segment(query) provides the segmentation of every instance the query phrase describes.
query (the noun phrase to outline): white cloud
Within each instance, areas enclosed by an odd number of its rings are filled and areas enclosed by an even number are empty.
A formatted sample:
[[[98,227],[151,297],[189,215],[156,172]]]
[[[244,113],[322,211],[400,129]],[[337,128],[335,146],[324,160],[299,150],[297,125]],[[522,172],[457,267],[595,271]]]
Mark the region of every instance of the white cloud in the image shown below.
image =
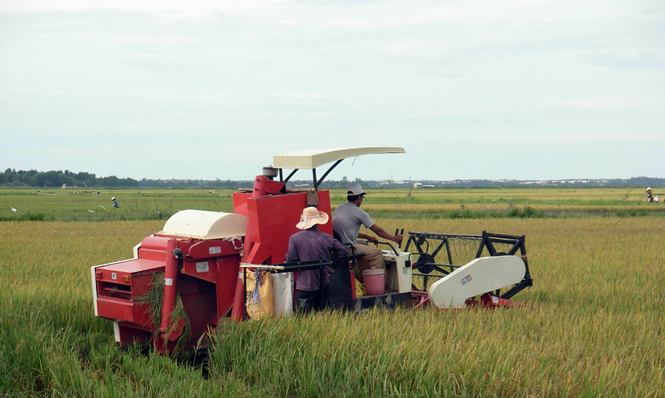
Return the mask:
[[[0,3],[0,12],[45,12],[64,11],[71,12],[95,10],[109,10],[113,9],[131,13],[142,12],[158,15],[167,20],[187,19],[192,20],[199,20],[206,19],[218,12],[235,15],[258,8],[283,4],[282,0],[245,0],[241,1],[227,0],[189,0],[185,2],[177,0],[53,0],[9,0]]]
[[[639,98],[583,98],[568,100],[554,100],[545,102],[559,107],[586,110],[645,110],[650,109],[652,110],[665,109],[665,102],[663,99],[638,97]]]
[[[574,133],[550,135],[548,134],[544,135],[535,133],[516,136],[512,135],[493,136],[483,137],[483,140],[505,142],[528,142],[569,144],[576,143],[606,144],[609,142],[620,142],[624,144],[627,142],[638,142],[661,143],[665,142],[665,135],[656,133],[641,133],[640,132],[611,132],[589,133]]]
[[[297,24],[297,22],[295,20],[291,19],[285,19],[278,22],[282,25],[289,26],[296,26]]]
[[[383,49],[390,53],[397,55],[402,55],[408,52],[415,47],[415,43],[403,43],[401,44],[383,46]]]

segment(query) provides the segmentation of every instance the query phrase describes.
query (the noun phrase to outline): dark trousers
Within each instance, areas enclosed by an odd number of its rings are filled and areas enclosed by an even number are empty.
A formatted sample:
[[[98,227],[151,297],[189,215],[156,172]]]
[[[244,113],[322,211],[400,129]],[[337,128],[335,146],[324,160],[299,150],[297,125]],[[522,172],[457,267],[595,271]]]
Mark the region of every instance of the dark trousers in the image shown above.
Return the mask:
[[[308,313],[312,311],[319,311],[325,308],[328,301],[328,286],[324,286],[321,292],[320,290],[312,291],[308,291],[296,290],[295,302],[296,308],[296,312],[301,313]]]

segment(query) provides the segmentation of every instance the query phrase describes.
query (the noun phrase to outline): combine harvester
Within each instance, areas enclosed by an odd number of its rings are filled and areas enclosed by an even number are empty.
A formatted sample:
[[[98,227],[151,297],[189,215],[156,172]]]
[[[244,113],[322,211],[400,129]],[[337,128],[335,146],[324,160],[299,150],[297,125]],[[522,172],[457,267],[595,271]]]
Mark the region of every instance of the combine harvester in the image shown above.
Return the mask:
[[[396,147],[363,147],[358,148],[302,151],[274,155],[272,167],[263,168],[263,174],[255,178],[253,190],[233,193],[234,213],[188,210],[177,212],[165,224],[162,231],[147,237],[134,248],[134,258],[91,267],[95,315],[112,320],[116,341],[122,345],[153,343],[156,353],[169,353],[179,348],[193,349],[199,341],[226,319],[238,321],[248,318],[247,277],[264,270],[264,275],[289,277],[298,271],[325,268],[333,269],[330,280],[330,307],[358,311],[378,305],[393,307],[400,302],[417,307],[430,303],[440,308],[462,308],[468,305],[489,307],[519,305],[509,300],[516,293],[532,284],[526,256],[524,237],[485,233],[479,236],[410,232],[404,252],[390,245],[383,252],[386,261],[385,290],[380,294],[356,297],[353,256],[348,264],[338,265],[326,260],[285,264],[289,236],[298,231],[295,225],[305,207],[314,206],[331,216],[330,191],[318,189],[322,182],[343,159],[369,154],[404,153],[404,149]],[[286,183],[301,169],[312,170],[312,187],[302,190],[287,190]],[[292,295],[290,279],[274,290],[289,307]],[[332,222],[318,228],[332,235]],[[317,168],[333,163],[318,179]],[[284,170],[292,170],[286,177]]]

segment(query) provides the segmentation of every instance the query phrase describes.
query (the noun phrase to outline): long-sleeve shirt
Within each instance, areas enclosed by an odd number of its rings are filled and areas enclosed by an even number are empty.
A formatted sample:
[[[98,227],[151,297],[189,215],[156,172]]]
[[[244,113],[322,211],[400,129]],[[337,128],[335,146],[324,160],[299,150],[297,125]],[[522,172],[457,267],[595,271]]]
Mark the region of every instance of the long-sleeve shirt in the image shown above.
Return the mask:
[[[346,249],[336,240],[330,235],[317,229],[305,229],[294,234],[290,237],[288,251],[286,257],[286,262],[300,261],[331,260],[331,254],[337,257],[341,258],[347,254]],[[326,271],[315,270],[299,271],[295,289],[303,291],[315,291],[320,289],[320,283],[319,276],[323,273],[323,287],[328,284],[328,276]]]

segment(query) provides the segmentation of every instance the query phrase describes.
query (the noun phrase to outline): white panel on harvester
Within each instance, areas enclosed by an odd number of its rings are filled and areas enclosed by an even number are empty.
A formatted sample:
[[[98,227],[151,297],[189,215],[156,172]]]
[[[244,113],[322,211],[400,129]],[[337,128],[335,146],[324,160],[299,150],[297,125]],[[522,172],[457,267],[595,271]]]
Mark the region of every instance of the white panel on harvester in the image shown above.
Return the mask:
[[[245,235],[248,221],[247,217],[241,214],[196,210],[183,210],[171,216],[164,226],[163,230],[159,234],[188,237],[205,240],[241,237]]]
[[[517,256],[495,256],[478,258],[459,268],[433,284],[429,290],[429,297],[436,307],[443,308],[466,308],[466,299],[519,283],[526,274],[526,267],[523,260]]]

